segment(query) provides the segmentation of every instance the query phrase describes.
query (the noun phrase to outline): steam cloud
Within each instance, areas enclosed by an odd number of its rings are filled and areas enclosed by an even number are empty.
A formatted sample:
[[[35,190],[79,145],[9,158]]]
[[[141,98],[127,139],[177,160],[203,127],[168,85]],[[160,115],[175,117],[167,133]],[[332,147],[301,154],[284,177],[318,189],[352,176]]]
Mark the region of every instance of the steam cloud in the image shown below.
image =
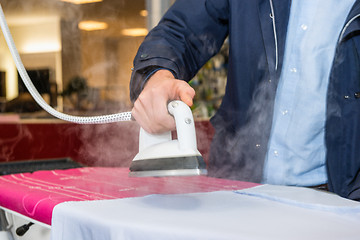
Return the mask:
[[[81,125],[78,136],[82,143],[81,147],[79,149],[79,155],[82,160],[85,160],[85,163],[90,166],[117,167],[129,167],[131,162],[138,150],[138,138],[139,128],[136,122],[119,122],[119,123],[95,125]]]
[[[264,80],[259,85],[255,93],[247,114],[247,120],[245,125],[238,129],[230,136],[228,134],[227,138],[220,136],[212,145],[210,160],[209,173],[213,176],[233,179],[245,181],[260,182],[262,179],[264,160],[265,153],[267,149],[267,140],[270,133],[270,128],[272,121],[273,104],[275,93],[274,83]],[[217,132],[221,134],[222,131],[226,131],[226,123],[224,123],[224,129]],[[225,159],[225,161],[219,161],[219,159]]]

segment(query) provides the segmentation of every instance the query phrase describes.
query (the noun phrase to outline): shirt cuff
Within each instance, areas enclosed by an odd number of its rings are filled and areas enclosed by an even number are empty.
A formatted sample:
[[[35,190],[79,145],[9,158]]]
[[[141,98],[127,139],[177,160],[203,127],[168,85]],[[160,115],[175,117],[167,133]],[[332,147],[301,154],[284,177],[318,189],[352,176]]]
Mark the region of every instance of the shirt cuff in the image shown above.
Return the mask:
[[[174,76],[175,77],[176,77],[173,71],[167,68],[159,67],[155,67],[157,68],[153,68],[149,71],[150,72],[146,74],[146,76],[142,82],[141,89],[143,89],[145,85],[151,76],[155,74],[157,71],[162,70],[167,70],[171,72]]]

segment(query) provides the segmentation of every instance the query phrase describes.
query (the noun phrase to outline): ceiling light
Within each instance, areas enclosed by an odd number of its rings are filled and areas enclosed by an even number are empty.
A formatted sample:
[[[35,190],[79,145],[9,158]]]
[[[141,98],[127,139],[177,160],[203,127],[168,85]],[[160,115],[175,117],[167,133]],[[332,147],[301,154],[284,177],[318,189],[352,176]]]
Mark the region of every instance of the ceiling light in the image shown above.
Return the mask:
[[[128,29],[124,29],[120,32],[125,36],[137,37],[140,36],[146,36],[148,34],[148,30],[145,28],[126,28]]]
[[[67,2],[75,4],[83,4],[92,3],[101,2],[104,0],[62,0],[60,1]]]
[[[49,42],[43,41],[45,42],[38,41],[40,42],[32,43],[33,42],[25,43],[22,47],[22,53],[39,53],[54,52],[58,52],[61,50],[61,46],[60,43],[53,42]]]
[[[103,30],[108,28],[108,24],[104,22],[92,21],[80,21],[78,25],[79,29],[87,31]]]
[[[139,14],[140,14],[140,16],[144,17],[148,16],[148,11],[146,10],[141,10]]]

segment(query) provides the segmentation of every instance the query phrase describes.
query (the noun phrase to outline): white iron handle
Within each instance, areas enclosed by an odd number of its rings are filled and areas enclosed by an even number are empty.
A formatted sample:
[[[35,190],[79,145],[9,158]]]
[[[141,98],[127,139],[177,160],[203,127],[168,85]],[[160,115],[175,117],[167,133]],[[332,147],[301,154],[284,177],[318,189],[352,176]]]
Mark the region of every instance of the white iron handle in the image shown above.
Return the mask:
[[[196,138],[195,128],[193,116],[190,108],[183,102],[178,100],[174,100],[168,104],[168,110],[170,114],[174,116],[175,122],[176,124],[177,136],[179,143],[179,149],[191,149],[197,151],[197,147]]]
[[[195,127],[192,113],[190,108],[184,103],[181,101],[175,100],[168,103],[168,110],[170,114],[174,117],[176,125],[177,136],[179,144],[179,149],[189,149],[197,151],[196,135],[195,131]],[[147,132],[142,128],[140,129],[139,144],[139,152],[153,145],[172,140],[171,139],[171,132],[166,132],[162,134],[151,134]]]

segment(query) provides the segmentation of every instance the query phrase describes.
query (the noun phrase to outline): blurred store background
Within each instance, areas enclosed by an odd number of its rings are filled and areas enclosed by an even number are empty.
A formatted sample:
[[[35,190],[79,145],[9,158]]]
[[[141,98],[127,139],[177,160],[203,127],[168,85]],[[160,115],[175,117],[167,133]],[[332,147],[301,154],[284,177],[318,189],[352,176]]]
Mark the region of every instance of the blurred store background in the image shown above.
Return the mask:
[[[150,28],[156,25],[162,15],[175,0],[22,0],[0,0],[4,12],[16,45],[26,68],[35,85],[46,101],[60,111],[72,114],[89,115],[111,113],[131,110],[131,103],[129,99],[129,84],[133,59],[139,46]],[[0,40],[0,110],[2,114],[16,113],[22,118],[52,118],[48,114],[41,110],[29,95],[20,78],[2,34]],[[190,83],[198,92],[193,109],[195,118],[208,118],[214,114],[220,103],[225,88],[227,60],[227,44],[225,44],[221,53],[209,61]]]

